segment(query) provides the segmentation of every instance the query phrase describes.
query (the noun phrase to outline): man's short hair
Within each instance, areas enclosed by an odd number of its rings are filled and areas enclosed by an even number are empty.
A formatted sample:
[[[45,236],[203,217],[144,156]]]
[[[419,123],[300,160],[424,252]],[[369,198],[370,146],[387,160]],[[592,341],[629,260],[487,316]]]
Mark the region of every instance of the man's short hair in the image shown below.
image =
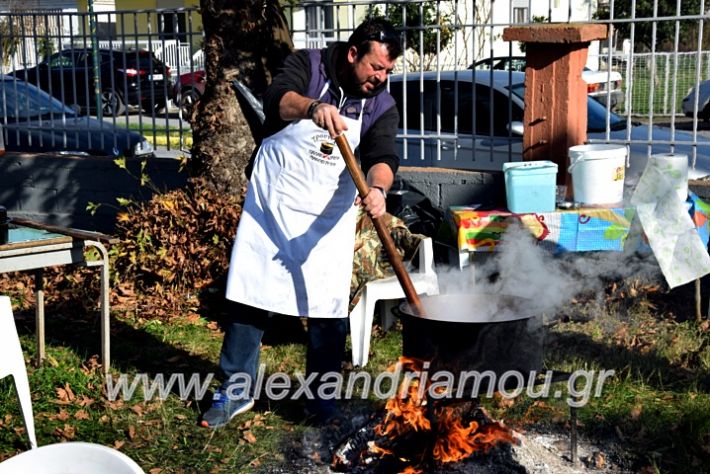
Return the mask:
[[[348,41],[348,46],[356,46],[358,57],[361,57],[369,53],[371,49],[371,42],[375,41],[386,44],[390,59],[393,60],[399,57],[402,53],[401,38],[391,23],[382,18],[373,18],[371,17],[362,22],[353,32]]]

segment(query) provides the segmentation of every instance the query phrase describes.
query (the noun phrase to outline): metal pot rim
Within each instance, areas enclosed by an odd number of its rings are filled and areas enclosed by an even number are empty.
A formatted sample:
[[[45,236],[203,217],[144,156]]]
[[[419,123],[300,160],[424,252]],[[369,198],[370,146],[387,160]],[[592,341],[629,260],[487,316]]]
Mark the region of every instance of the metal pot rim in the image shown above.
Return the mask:
[[[487,293],[467,293],[442,295],[422,296],[421,301],[426,313],[425,317],[420,317],[412,310],[407,301],[402,302],[398,307],[403,316],[442,322],[459,323],[491,324],[531,319],[534,315],[532,300],[525,298],[511,295]]]

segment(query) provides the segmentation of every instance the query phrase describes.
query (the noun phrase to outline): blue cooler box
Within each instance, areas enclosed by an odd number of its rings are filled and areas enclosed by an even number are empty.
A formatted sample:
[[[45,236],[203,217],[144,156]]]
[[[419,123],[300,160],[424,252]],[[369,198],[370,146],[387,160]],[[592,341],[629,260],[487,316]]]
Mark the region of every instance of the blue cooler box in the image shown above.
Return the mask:
[[[556,184],[557,164],[550,161],[529,161],[525,162],[510,162],[503,165],[505,180],[507,207],[512,213],[524,213],[553,212],[556,207]]]

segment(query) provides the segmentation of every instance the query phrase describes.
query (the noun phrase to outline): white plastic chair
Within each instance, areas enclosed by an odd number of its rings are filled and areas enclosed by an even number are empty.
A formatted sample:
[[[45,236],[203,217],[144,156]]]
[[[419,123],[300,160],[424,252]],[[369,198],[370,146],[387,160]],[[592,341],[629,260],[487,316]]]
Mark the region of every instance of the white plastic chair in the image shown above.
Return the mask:
[[[112,448],[97,444],[81,442],[68,442],[48,445],[27,451],[8,459],[0,464],[0,474],[64,474],[68,473],[77,474],[145,474],[143,470],[132,460],[124,454]]]
[[[382,279],[374,280],[366,284],[361,297],[359,301],[350,314],[350,329],[352,348],[352,365],[363,367],[367,364],[369,357],[369,350],[375,306],[378,300],[382,300],[381,313],[383,330],[387,330],[395,322],[391,310],[397,300],[406,297],[396,276]],[[433,246],[431,238],[424,238],[420,243],[418,252],[419,256],[419,271],[409,274],[417,294],[435,295],[439,293],[438,279],[434,269],[433,256]]]
[[[10,458],[0,463],[0,474],[64,474],[68,473],[77,474],[146,474],[137,464],[126,455],[116,450],[102,445],[82,442],[72,442],[53,444],[37,448],[29,383],[24,359],[12,312],[10,297],[0,295],[0,379],[12,374],[30,444],[30,450]]]
[[[30,447],[34,449],[37,445],[35,433],[31,398],[29,385],[24,358],[22,351],[13,316],[10,298],[6,296],[0,296],[0,379],[12,374],[16,393],[18,397],[26,429],[30,442]]]

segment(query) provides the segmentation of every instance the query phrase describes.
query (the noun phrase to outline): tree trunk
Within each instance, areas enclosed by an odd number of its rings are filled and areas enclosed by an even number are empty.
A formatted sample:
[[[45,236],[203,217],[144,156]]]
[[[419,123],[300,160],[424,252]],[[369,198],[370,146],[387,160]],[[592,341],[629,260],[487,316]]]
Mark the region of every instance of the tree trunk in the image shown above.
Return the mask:
[[[203,46],[207,82],[204,93],[195,110],[193,118],[193,145],[190,166],[191,176],[201,178],[211,188],[217,192],[239,195],[246,183],[244,171],[255,145],[250,126],[240,107],[232,81],[237,78],[259,96],[264,92],[276,70],[293,47],[283,15],[277,0],[200,0],[205,37]]]

